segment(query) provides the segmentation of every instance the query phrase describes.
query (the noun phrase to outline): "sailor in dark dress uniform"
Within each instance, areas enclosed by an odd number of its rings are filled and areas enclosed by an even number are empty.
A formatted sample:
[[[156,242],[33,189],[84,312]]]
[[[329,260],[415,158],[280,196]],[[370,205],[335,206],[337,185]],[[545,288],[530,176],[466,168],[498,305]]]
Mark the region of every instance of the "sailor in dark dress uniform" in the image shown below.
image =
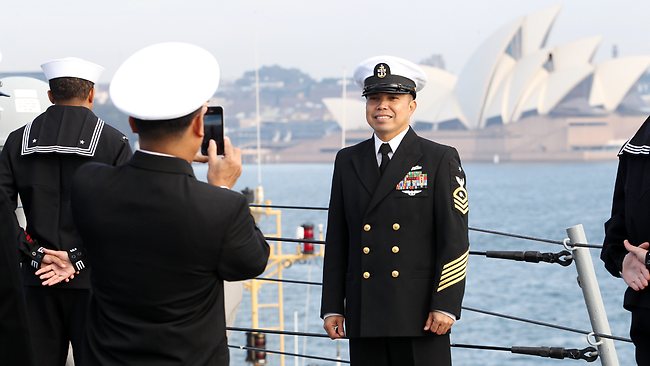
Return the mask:
[[[208,150],[208,183],[197,180],[191,166],[204,137],[203,116],[219,82],[219,66],[213,56],[202,48],[184,43],[163,43],[147,47],[130,56],[118,69],[111,83],[110,94],[114,105],[128,116],[134,132],[139,134],[140,148],[129,162],[119,167],[102,164],[88,164],[78,170],[73,183],[72,204],[73,216],[88,252],[88,259],[93,270],[93,289],[87,325],[87,365],[196,365],[225,366],[230,363],[225,327],[224,294],[223,282],[253,278],[265,270],[270,248],[253,220],[245,196],[231,189],[241,173],[241,154],[226,138],[224,156],[218,157],[214,140]]]
[[[375,132],[371,139],[341,150],[337,155],[333,174],[324,261],[321,315],[324,319],[324,328],[332,339],[350,337],[350,356],[352,365],[400,365],[451,365],[449,330],[460,314],[468,261],[468,201],[466,180],[457,151],[453,148],[421,138],[409,127],[410,119],[416,107],[415,97],[426,81],[426,76],[417,65],[396,57],[380,56],[363,61],[355,71],[355,81],[362,87],[366,102],[366,119]]]
[[[94,161],[115,165],[121,164],[131,156],[131,149],[125,136],[96,116],[92,111],[94,100],[94,84],[103,70],[101,66],[74,57],[50,61],[41,66],[50,84],[49,98],[54,104],[31,122],[10,134],[0,155],[0,186],[9,196],[11,207],[15,209],[20,195],[27,221],[26,231],[32,247],[21,247],[25,255],[22,268],[31,336],[34,344],[36,365],[65,365],[69,343],[72,342],[75,358],[79,358],[81,335],[85,327],[84,322],[89,295],[90,282],[80,238],[74,225],[70,209],[70,198],[72,177],[77,168],[83,164]],[[54,276],[54,271],[46,271],[41,279],[34,273],[48,261],[43,248],[59,251],[70,262],[68,267],[73,277],[75,272],[80,272],[72,281],[57,283],[67,278]],[[54,287],[45,287],[40,284],[43,280]]]
[[[636,347],[636,360],[638,365],[650,365],[650,304],[650,290],[647,285],[650,280],[650,255],[648,251],[650,239],[650,182],[650,116],[632,138],[623,147],[619,153],[619,162],[613,197],[611,217],[605,224],[605,237],[601,257],[607,270],[615,277],[622,277],[628,286],[624,298],[624,307],[632,313],[630,336]]]

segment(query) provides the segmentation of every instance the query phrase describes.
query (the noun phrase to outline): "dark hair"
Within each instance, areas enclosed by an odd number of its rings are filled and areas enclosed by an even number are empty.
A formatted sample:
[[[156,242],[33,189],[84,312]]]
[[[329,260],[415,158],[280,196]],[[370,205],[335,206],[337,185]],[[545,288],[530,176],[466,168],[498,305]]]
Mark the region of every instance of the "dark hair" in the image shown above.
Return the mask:
[[[50,90],[55,101],[60,102],[76,99],[83,99],[87,98],[90,92],[94,88],[94,83],[90,82],[90,81],[74,77],[61,77],[49,80]]]
[[[202,106],[196,110],[187,115],[172,119],[162,120],[146,120],[134,118],[134,123],[141,138],[150,139],[158,139],[175,135],[179,135],[188,128],[191,122],[202,110]]]

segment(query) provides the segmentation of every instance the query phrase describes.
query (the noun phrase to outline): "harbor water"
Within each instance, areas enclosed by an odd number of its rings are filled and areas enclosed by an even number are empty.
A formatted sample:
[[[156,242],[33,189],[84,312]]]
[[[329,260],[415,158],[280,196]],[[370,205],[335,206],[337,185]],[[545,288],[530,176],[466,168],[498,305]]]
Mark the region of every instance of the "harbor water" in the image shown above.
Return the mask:
[[[566,236],[565,228],[583,223],[589,244],[602,244],[604,222],[608,219],[616,171],[616,161],[609,162],[465,164],[470,202],[470,226],[554,240],[563,240]],[[557,264],[514,262],[471,255],[464,306],[590,331],[591,327],[574,266],[563,267]],[[452,343],[506,347],[517,346],[544,346],[582,349],[589,346],[585,335],[464,311],[460,320],[455,324],[451,338]],[[261,166],[261,182],[267,199],[276,205],[291,205],[327,207],[332,169],[332,164],[279,164]],[[323,333],[322,322],[319,318],[320,286],[284,284],[285,329],[294,331],[294,312],[298,317],[297,328],[300,332]],[[623,293],[626,287],[622,280],[611,277],[603,268],[598,249],[591,249],[595,268],[613,335],[628,337],[630,314],[622,308]],[[455,365],[469,366],[560,365],[583,364],[584,360],[557,360],[497,351],[454,348],[452,354]],[[471,249],[475,251],[502,250],[532,250],[544,252],[560,252],[563,246],[470,232]],[[334,358],[348,359],[347,341],[331,341],[326,338],[295,338],[286,336],[285,351]],[[317,238],[319,224],[326,226],[326,211],[282,210],[282,237],[294,237],[296,228],[304,223],[314,223]],[[321,282],[322,259],[314,259],[304,263],[296,263],[284,271],[284,279]],[[245,165],[243,173],[235,189],[254,188],[259,184],[257,165]],[[251,327],[250,295],[246,290],[234,324],[239,327]],[[634,364],[633,346],[616,340],[615,344],[621,366]],[[333,362],[287,357],[284,365],[335,365]],[[260,314],[260,327],[272,327],[279,323],[274,312],[263,310]],[[245,365],[245,351],[231,349],[231,365]],[[230,331],[229,345],[245,345],[244,334]],[[267,335],[267,349],[279,349],[278,335]],[[206,166],[196,165],[195,170],[199,179],[205,179]],[[274,231],[274,224],[263,220],[260,224],[263,231]],[[268,354],[268,365],[280,365],[279,356]],[[283,252],[296,252],[296,243],[284,243]],[[261,296],[273,297],[272,285],[268,290],[263,290]]]

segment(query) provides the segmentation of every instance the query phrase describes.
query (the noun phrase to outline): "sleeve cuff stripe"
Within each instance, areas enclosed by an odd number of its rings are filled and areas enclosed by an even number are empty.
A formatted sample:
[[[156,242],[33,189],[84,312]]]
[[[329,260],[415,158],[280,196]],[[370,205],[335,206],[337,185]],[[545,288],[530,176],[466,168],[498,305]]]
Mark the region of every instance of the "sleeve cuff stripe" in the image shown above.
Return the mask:
[[[467,257],[468,257],[469,253],[469,248],[466,252],[456,259],[448,263],[443,266],[443,270],[461,261]]]
[[[445,279],[440,281],[439,286],[442,286],[449,282],[450,282],[459,277],[465,277],[466,273],[466,271],[464,270],[462,270],[449,277]]]
[[[441,284],[446,279],[454,276],[461,272],[466,272],[467,267],[466,265],[455,269],[455,270],[445,273],[441,276],[440,280]]]
[[[451,286],[460,282],[465,279],[465,272],[463,272],[462,276],[453,281],[439,287],[438,286],[437,292],[439,292]]]
[[[468,257],[465,257],[465,259],[451,267],[444,269],[441,274],[444,278],[447,274],[447,276],[451,273],[456,272],[459,268],[463,268],[467,267],[468,259]]]

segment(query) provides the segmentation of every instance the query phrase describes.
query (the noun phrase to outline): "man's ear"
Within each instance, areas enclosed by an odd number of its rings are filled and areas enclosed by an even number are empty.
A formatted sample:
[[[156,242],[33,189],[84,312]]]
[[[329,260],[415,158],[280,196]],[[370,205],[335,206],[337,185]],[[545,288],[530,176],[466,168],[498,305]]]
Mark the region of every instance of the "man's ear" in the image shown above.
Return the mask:
[[[48,90],[47,93],[49,99],[52,104],[55,104],[55,100],[51,91],[52,90]]]
[[[87,100],[92,106],[94,99],[95,89],[96,88],[92,87],[87,98]]]
[[[129,124],[131,128],[132,132],[137,133],[138,133],[138,131],[137,127],[135,123],[135,119],[133,117],[129,117],[128,120]]]
[[[198,137],[203,138],[204,134],[204,114],[202,113],[198,113],[192,120],[191,125],[190,127],[193,133],[194,134]]]

